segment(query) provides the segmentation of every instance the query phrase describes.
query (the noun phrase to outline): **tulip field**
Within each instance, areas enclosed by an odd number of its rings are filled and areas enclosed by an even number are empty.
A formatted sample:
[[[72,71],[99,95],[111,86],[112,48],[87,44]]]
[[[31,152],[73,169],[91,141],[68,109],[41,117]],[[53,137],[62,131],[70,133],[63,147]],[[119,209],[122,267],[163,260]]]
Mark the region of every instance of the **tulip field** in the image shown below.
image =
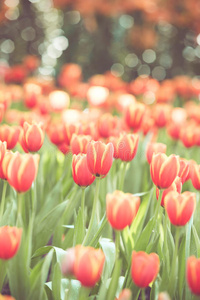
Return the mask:
[[[157,95],[167,86],[149,78],[138,77],[131,86],[109,74],[101,75],[107,86],[98,86],[98,78],[93,77],[87,84],[86,92],[83,96],[79,89],[83,84],[79,78],[76,83],[76,94],[54,87],[50,81],[43,85],[35,79],[29,80],[20,85],[2,83],[0,87],[1,102],[0,153],[1,198],[0,207],[0,286],[2,295],[0,299],[33,300],[68,300],[177,299],[197,299],[200,294],[200,230],[199,217],[200,205],[199,201],[200,179],[199,155],[200,135],[200,107],[198,101],[200,82],[187,77],[178,77],[168,81],[168,86],[173,92],[173,98],[168,101],[167,96],[163,99],[158,97],[154,104],[145,104],[143,96],[149,87],[157,84]],[[66,65],[64,76],[70,80],[69,68],[79,69],[77,65]],[[119,85],[123,88],[116,90]]]

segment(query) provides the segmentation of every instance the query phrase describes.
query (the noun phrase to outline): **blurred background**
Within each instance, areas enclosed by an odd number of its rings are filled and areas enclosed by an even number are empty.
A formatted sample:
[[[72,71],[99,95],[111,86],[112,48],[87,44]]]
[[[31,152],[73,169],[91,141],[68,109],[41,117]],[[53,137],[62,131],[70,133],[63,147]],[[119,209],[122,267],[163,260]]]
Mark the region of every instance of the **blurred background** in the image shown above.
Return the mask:
[[[1,68],[21,64],[29,55],[38,57],[41,62],[37,72],[42,76],[57,76],[64,64],[69,63],[75,63],[81,65],[83,72],[83,80],[87,80],[91,76],[109,71],[114,75],[128,82],[141,75],[148,75],[159,81],[179,75],[200,76],[200,0],[194,0],[73,0],[0,0],[0,62]]]

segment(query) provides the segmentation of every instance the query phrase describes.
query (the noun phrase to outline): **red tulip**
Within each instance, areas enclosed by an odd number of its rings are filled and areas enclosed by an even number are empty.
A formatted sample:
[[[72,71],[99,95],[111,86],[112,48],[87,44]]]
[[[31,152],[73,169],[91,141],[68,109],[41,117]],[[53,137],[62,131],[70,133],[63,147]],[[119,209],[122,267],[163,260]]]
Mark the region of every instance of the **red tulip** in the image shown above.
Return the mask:
[[[73,134],[75,133],[76,134],[82,134],[82,127],[80,123],[74,123],[76,124],[70,123],[68,124],[64,124],[63,131],[64,135],[64,139],[66,143],[70,144],[71,139]]]
[[[161,202],[161,206],[164,206],[165,200],[166,195],[170,192],[173,191],[177,191],[180,195],[182,188],[182,183],[181,178],[177,176],[174,181],[170,187],[164,190],[163,190]],[[158,200],[159,196],[160,191],[157,187],[156,190],[156,196]]]
[[[111,194],[107,194],[106,199],[106,211],[108,220],[112,227],[117,230],[123,230],[126,226],[130,226],[134,219],[138,211],[140,204],[140,198],[129,193],[124,193],[121,191],[116,190],[115,192]]]
[[[21,240],[22,230],[21,228],[6,226],[2,226],[4,227],[0,227],[0,259],[6,260],[10,259],[14,256],[15,256],[19,248],[19,247]]]
[[[110,113],[106,113],[101,116],[98,121],[98,128],[100,136],[104,138],[108,138],[113,130],[116,128],[117,124],[117,118],[112,116]]]
[[[180,165],[180,169],[178,175],[181,178],[182,184],[186,181],[188,176],[189,170],[189,163],[186,159],[182,158],[180,158],[179,161]]]
[[[190,162],[189,169],[189,174],[193,185],[195,189],[200,190],[200,165],[198,165],[195,161],[191,161],[193,162]]]
[[[69,275],[73,275],[77,278],[76,279],[80,281],[83,286],[88,287],[93,287],[100,279],[104,264],[105,259],[105,255],[101,249],[95,249],[91,247],[86,247],[79,245],[78,244],[75,248],[69,249],[68,249],[65,257],[62,264],[62,270],[63,274],[67,276]]]
[[[13,187],[14,187],[17,192],[26,192],[31,186],[36,177],[38,168],[39,160],[39,155],[35,154],[36,155],[28,154],[23,154],[23,155],[17,152],[13,154],[12,158],[11,158],[7,168],[7,177],[9,184]]]
[[[187,276],[187,282],[192,293],[196,295],[200,295],[200,283],[199,285],[200,279],[200,258],[198,259],[194,256],[192,256],[188,258],[187,263],[187,268],[186,272]]]
[[[11,297],[13,296],[5,295],[1,295],[0,293],[0,300],[15,300],[15,298]]]
[[[74,180],[76,184],[82,187],[86,187],[94,182],[95,178],[95,176],[91,174],[91,173],[88,168],[86,155],[84,154],[77,154],[79,155],[74,154],[73,156],[72,163],[72,175]]]
[[[175,191],[170,191],[165,198],[165,208],[171,223],[176,226],[184,226],[190,219],[195,209],[196,203],[196,197],[195,193],[194,193],[187,191],[181,194]]]
[[[6,141],[7,143],[7,149],[11,150],[12,149],[16,146],[20,132],[20,128],[16,126],[10,126],[5,124],[0,126],[0,140],[2,141]]]
[[[6,151],[6,152],[1,162],[0,167],[0,178],[3,179],[7,180],[8,178],[7,171],[8,173],[8,166],[10,161],[14,154],[12,151]]]
[[[87,151],[87,161],[88,167],[90,172],[97,177],[105,177],[108,173],[112,165],[113,159],[114,148],[112,144],[112,143],[105,144],[100,141],[92,141],[88,144]]]
[[[179,160],[178,156],[172,155],[171,154],[168,158],[164,153],[160,153],[156,154],[153,154],[152,160],[150,166],[150,171],[152,180],[156,186],[160,189],[164,189],[169,187],[171,185],[178,174],[180,166],[179,165]]]
[[[42,146],[44,139],[44,133],[42,129],[42,123],[36,124],[38,123],[29,124],[26,122],[24,122],[23,127],[23,131],[21,131],[21,145],[25,152],[29,151],[30,152],[37,152]]]
[[[119,295],[119,297],[115,300],[131,300],[132,296],[131,290],[127,289],[123,289]]]
[[[73,134],[71,140],[70,144],[72,153],[74,154],[85,153],[86,155],[87,151],[87,146],[88,144],[92,139],[93,138],[89,135],[81,135]]]
[[[132,256],[131,275],[134,282],[138,287],[143,288],[147,287],[152,281],[154,281],[157,276],[159,271],[160,263],[159,256],[155,253],[148,254],[142,251],[139,252],[133,251]]]
[[[142,103],[136,102],[138,103],[134,103],[127,107],[125,111],[125,120],[128,126],[133,129],[136,130],[137,130],[140,128],[144,115],[146,107],[143,103]]]
[[[153,115],[155,123],[158,127],[162,127],[166,126],[166,125],[170,118],[171,114],[171,106],[167,104],[162,103],[162,104],[159,103],[158,105],[157,103],[153,109]]]
[[[146,153],[146,157],[149,164],[151,163],[152,157],[155,152],[155,154],[160,153],[166,153],[166,148],[167,148],[166,144],[160,143],[154,143],[152,142],[147,145]]]
[[[139,135],[137,134],[129,134],[123,133],[125,134],[121,134],[118,140],[117,145],[117,157],[123,161],[132,161],[135,156],[137,151],[139,140]]]

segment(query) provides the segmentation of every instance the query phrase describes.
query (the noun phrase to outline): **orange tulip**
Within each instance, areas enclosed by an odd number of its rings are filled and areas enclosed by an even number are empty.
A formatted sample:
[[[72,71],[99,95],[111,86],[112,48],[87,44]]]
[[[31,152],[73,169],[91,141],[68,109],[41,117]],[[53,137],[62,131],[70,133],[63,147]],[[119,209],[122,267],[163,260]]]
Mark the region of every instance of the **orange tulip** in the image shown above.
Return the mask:
[[[14,154],[12,151],[6,151],[6,152],[1,162],[0,167],[0,178],[3,179],[7,180],[8,178],[7,172],[8,170],[8,166],[10,161]]]
[[[140,204],[140,198],[129,193],[125,193],[121,191],[117,190],[115,192],[111,194],[107,194],[106,199],[106,211],[108,220],[112,227],[117,230],[123,230],[126,226],[130,226],[134,219],[138,211]]]
[[[11,297],[13,296],[5,295],[1,295],[0,293],[0,300],[15,300],[15,298]]]
[[[64,124],[63,131],[64,135],[64,139],[67,144],[70,144],[71,139],[73,134],[75,133],[76,134],[82,134],[82,127],[80,123],[74,123],[76,124],[70,123],[68,124]]]
[[[192,293],[196,295],[200,295],[200,283],[199,285],[200,279],[200,258],[198,259],[194,256],[192,256],[188,258],[187,263],[187,267],[186,271],[187,277],[187,282]]]
[[[152,157],[155,152],[155,154],[160,153],[166,153],[166,148],[167,148],[166,144],[160,143],[149,143],[147,146],[146,153],[146,157],[149,164],[151,163]]]
[[[31,186],[36,177],[38,169],[39,159],[39,155],[25,154],[23,155],[17,152],[13,154],[13,155],[9,162],[7,169],[7,177],[9,184],[13,187],[14,187],[17,192],[26,192]]]
[[[189,163],[186,159],[182,158],[180,158],[179,161],[180,165],[180,169],[178,175],[181,178],[182,184],[186,181],[188,176],[189,170]]]
[[[113,130],[116,128],[117,124],[117,118],[112,116],[110,113],[106,113],[101,116],[98,121],[98,128],[100,136],[104,138],[108,138]]]
[[[114,148],[112,144],[112,143],[105,144],[100,141],[92,141],[88,144],[87,151],[87,161],[88,167],[90,172],[97,177],[105,177],[108,173],[112,165],[113,159]]]
[[[117,143],[117,157],[123,161],[132,161],[135,156],[137,151],[139,140],[139,135],[137,134],[129,134],[123,133],[125,134],[120,134],[120,136]]]
[[[141,288],[145,288],[146,287],[153,281],[154,281],[157,276],[159,271],[160,263],[159,256],[155,253],[148,254],[142,251],[139,252],[133,251],[132,256],[131,273],[132,279],[137,286]]]
[[[190,162],[189,169],[189,174],[193,185],[195,189],[200,190],[200,165],[198,165],[195,161],[191,161],[193,162]]]
[[[62,263],[62,273],[67,276],[69,275],[73,275],[77,278],[76,279],[80,281],[83,286],[88,287],[93,287],[100,279],[104,264],[105,259],[105,255],[101,249],[95,249],[91,247],[85,247],[81,245],[78,245],[74,248],[68,249],[66,253],[66,255]]]
[[[169,187],[171,185],[178,174],[180,166],[179,165],[179,160],[178,156],[173,155],[173,154],[168,157],[163,153],[159,153],[157,154],[153,154],[152,160],[150,166],[150,171],[152,180],[156,186],[160,189],[164,189]]]
[[[88,168],[86,155],[84,154],[77,154],[79,155],[74,154],[72,160],[72,175],[74,180],[76,184],[82,187],[86,187],[94,182],[95,178],[95,176],[91,174],[91,173]]]
[[[44,139],[44,133],[42,129],[42,123],[36,124],[38,123],[29,124],[26,122],[24,122],[23,126],[23,130],[21,133],[22,135],[20,136],[21,140],[21,145],[25,152],[29,151],[32,152],[37,152],[42,146]]]
[[[161,127],[165,127],[168,122],[170,118],[171,114],[171,106],[167,104],[161,103],[157,104],[156,104],[153,110],[153,115],[156,126]]]
[[[15,256],[19,248],[21,240],[22,230],[21,228],[6,226],[2,226],[4,227],[0,227],[0,259],[6,260],[10,259],[14,256]]]
[[[177,191],[180,195],[182,188],[182,183],[181,178],[177,176],[174,181],[170,187],[164,190],[163,190],[161,202],[161,206],[164,206],[165,200],[166,195],[170,192],[173,191]],[[156,190],[156,196],[158,200],[159,196],[160,191],[157,187]]]
[[[172,191],[166,195],[165,200],[165,208],[171,223],[176,226],[184,226],[190,219],[195,209],[196,203],[196,197],[195,193],[194,193],[187,191],[181,194],[175,191]]]
[[[92,140],[92,137],[89,135],[82,135],[80,134],[78,135],[74,133],[72,136],[70,144],[72,153],[74,154],[85,153],[86,155],[87,151],[87,147],[88,143]]]

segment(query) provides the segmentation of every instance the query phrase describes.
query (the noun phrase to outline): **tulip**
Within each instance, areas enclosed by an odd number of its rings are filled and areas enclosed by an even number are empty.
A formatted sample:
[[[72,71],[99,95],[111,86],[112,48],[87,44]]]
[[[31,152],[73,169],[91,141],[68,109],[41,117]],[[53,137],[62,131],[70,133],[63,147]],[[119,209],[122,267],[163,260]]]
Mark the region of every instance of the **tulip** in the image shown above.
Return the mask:
[[[64,125],[61,123],[50,123],[49,127],[47,129],[47,134],[51,142],[56,145],[60,145],[60,144],[64,143]]]
[[[159,153],[157,154],[153,154],[152,160],[150,166],[150,171],[152,180],[156,186],[160,189],[164,189],[169,187],[171,185],[178,174],[180,166],[179,165],[179,161],[178,156],[173,155],[173,154],[168,157],[163,153]]]
[[[76,246],[76,247],[68,250],[64,259],[61,267],[63,274],[67,276],[69,275],[73,275],[77,278],[76,279],[80,281],[83,286],[88,287],[93,287],[100,279],[104,264],[105,259],[105,255],[101,249],[95,249],[91,247],[86,247],[79,245]]]
[[[19,248],[21,240],[22,230],[21,228],[6,226],[2,226],[4,227],[0,227],[0,259],[6,260],[10,259],[14,256],[15,256]]]
[[[3,141],[7,142],[7,149],[11,150],[12,149],[16,146],[20,132],[20,128],[16,126],[11,126],[5,124],[0,126],[0,140]]]
[[[195,193],[194,193],[187,191],[181,194],[175,191],[170,191],[165,198],[165,207],[166,211],[171,223],[176,226],[184,226],[190,219],[195,209],[196,203],[196,197]]]
[[[152,157],[155,152],[155,154],[160,153],[166,153],[166,148],[167,148],[166,144],[160,143],[149,143],[147,146],[146,153],[146,157],[149,164],[151,163]]]
[[[94,142],[96,141],[92,141],[88,144],[87,151],[87,162],[89,170],[94,176],[102,178],[106,176],[108,173],[112,165],[113,160],[114,148],[112,144],[112,143],[105,144],[100,141]]]
[[[106,211],[108,220],[112,227],[117,230],[123,230],[126,226],[130,226],[134,219],[138,211],[140,204],[140,198],[129,193],[125,193],[121,191],[116,190],[115,192],[111,194],[107,194],[106,199]]]
[[[119,297],[115,300],[131,300],[132,296],[131,290],[127,289],[123,289],[119,295]]]
[[[169,293],[164,292],[160,292],[162,293],[159,293],[158,298],[158,300],[171,300],[171,299],[168,294]]]
[[[8,166],[10,161],[14,154],[12,151],[6,151],[6,152],[1,162],[0,167],[0,178],[3,179],[7,180],[8,178],[7,171],[8,173]]]
[[[72,136],[74,133],[78,135],[78,134],[82,134],[82,127],[80,123],[74,123],[76,124],[71,123],[64,124],[63,131],[64,135],[64,139],[66,143],[70,144],[70,143]]]
[[[180,158],[179,161],[180,165],[180,169],[178,175],[181,178],[182,184],[186,181],[188,176],[189,170],[189,163],[186,159],[182,158]]]
[[[9,162],[7,169],[7,178],[10,185],[18,192],[25,192],[30,189],[31,186],[36,177],[38,169],[39,159],[39,155],[25,154],[23,155],[17,152],[13,154],[13,155]]]
[[[199,285],[200,279],[200,258],[198,259],[194,256],[192,256],[188,258],[187,263],[186,273],[187,275],[187,282],[192,293],[199,296],[200,294],[200,283]]]
[[[125,134],[121,134],[117,143],[117,152],[118,158],[122,160],[127,162],[133,160],[133,159],[135,156],[137,151],[139,139],[139,135],[137,134],[127,134],[123,133]]]
[[[89,135],[81,135],[73,134],[71,140],[70,144],[72,153],[75,154],[83,153],[86,154],[87,152],[87,147],[88,143],[92,140],[92,137]]]
[[[161,206],[164,206],[165,200],[165,198],[169,192],[173,191],[177,191],[180,195],[182,188],[182,183],[181,178],[177,176],[174,181],[170,187],[164,190],[163,191],[161,201]],[[157,199],[159,199],[159,195],[160,191],[157,187],[156,190],[156,195]]]
[[[15,298],[11,297],[13,296],[5,295],[1,295],[0,293],[0,300],[15,300]]]
[[[196,126],[197,125],[191,122],[186,124],[182,128],[180,132],[180,138],[185,147],[188,148],[192,147],[196,145],[196,134],[195,132]]]
[[[110,113],[106,113],[101,116],[98,121],[98,128],[100,136],[104,138],[108,138],[113,130],[116,128],[117,124],[117,118],[112,116]]]
[[[161,127],[167,126],[166,125],[170,118],[171,114],[171,106],[167,104],[162,104],[158,103],[160,104],[156,104],[153,110],[153,115],[156,126]]]
[[[116,159],[120,158],[118,156],[117,146],[119,138],[119,137],[114,136],[110,136],[108,139],[109,142],[112,143],[112,144],[114,148],[114,152],[113,157]]]
[[[195,161],[191,161],[193,162],[190,162],[189,169],[189,174],[193,185],[195,189],[200,190],[200,165],[198,165]]]
[[[160,263],[159,256],[155,253],[148,254],[142,251],[139,252],[133,251],[132,256],[131,273],[132,279],[137,286],[141,288],[145,288],[146,287],[153,281],[154,281],[157,276],[159,271]]]
[[[36,124],[38,123],[29,124],[26,122],[24,122],[23,127],[23,131],[20,133],[22,134],[21,139],[21,144],[26,153],[28,151],[33,152],[37,152],[42,146],[44,139],[44,133],[42,129],[42,123]]]
[[[125,120],[128,126],[133,129],[136,130],[138,130],[140,127],[142,122],[146,107],[143,103],[141,103],[137,102],[139,103],[134,103],[127,107],[126,111],[125,112]]]
[[[95,178],[95,176],[91,174],[91,173],[88,168],[86,155],[84,154],[77,154],[79,155],[74,154],[72,160],[72,175],[74,180],[76,184],[82,187],[86,187],[94,182]]]

